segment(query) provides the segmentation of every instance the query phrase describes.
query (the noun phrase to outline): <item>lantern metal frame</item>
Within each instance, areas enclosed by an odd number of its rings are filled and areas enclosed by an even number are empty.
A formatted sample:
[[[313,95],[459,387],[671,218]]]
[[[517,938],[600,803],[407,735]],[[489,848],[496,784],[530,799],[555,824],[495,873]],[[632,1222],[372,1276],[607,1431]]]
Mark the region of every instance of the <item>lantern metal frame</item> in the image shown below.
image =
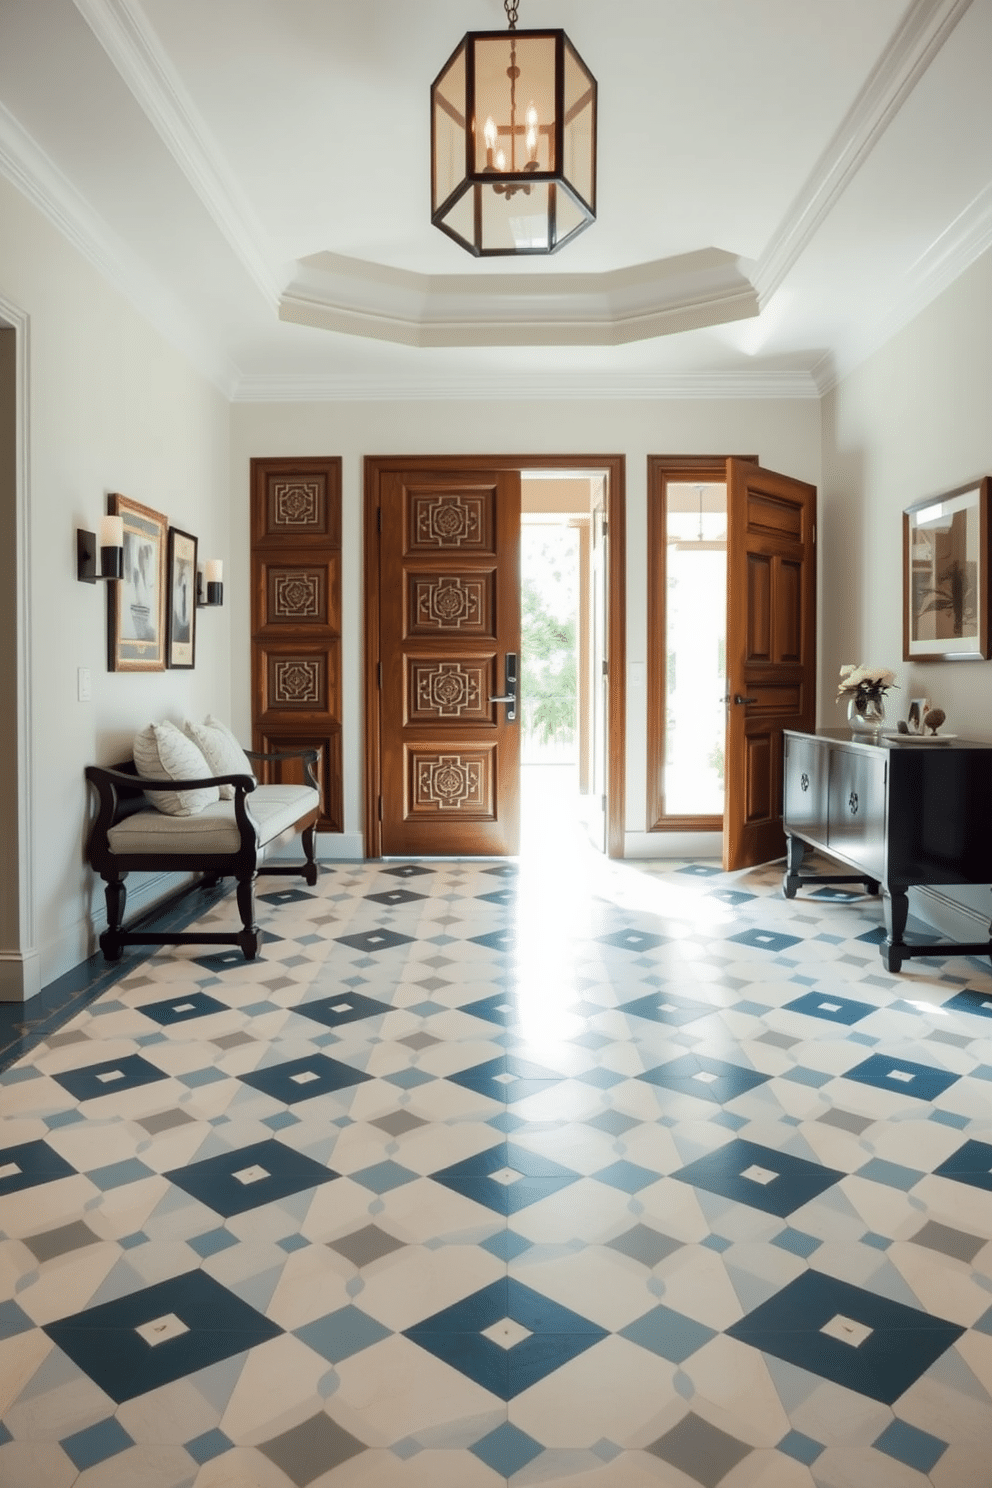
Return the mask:
[[[563,29],[515,30],[515,7],[506,6],[511,23],[508,31],[467,32],[440,70],[431,87],[431,156],[432,224],[476,257],[546,256],[564,247],[596,220],[597,136],[598,87],[595,79]],[[479,43],[554,41],[554,118],[552,132],[554,169],[541,170],[528,163],[518,170],[479,169],[475,131],[482,126],[477,118],[476,49]],[[529,193],[537,185],[547,185],[547,231],[544,245],[488,246],[484,245],[483,194],[488,189],[502,196],[507,206],[518,191]],[[565,127],[577,114],[577,105],[566,119],[566,59],[569,54],[589,83],[580,103],[590,109],[589,160],[585,161],[590,185],[589,200],[565,173]],[[438,199],[438,110],[447,114],[464,135],[464,174],[442,201]],[[446,82],[460,55],[464,53],[464,106],[457,117],[447,101],[439,103],[441,85]],[[446,220],[468,193],[474,193],[471,239]],[[564,192],[579,219],[559,238],[558,192]]]

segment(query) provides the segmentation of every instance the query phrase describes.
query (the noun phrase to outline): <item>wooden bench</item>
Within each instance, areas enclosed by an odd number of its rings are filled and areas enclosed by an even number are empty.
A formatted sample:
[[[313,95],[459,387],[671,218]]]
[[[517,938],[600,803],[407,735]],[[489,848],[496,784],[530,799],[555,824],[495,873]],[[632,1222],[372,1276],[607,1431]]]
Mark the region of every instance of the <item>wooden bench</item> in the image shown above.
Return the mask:
[[[316,883],[318,870],[315,855],[316,826],[320,813],[319,789],[314,769],[319,756],[315,749],[272,754],[245,751],[250,760],[268,763],[302,760],[305,784],[259,784],[252,775],[238,774],[166,782],[141,778],[132,759],[111,767],[87,766],[85,775],[98,794],[98,810],[87,845],[87,860],[105,881],[108,928],[100,937],[100,947],[107,961],[118,961],[125,945],[172,944],[239,945],[247,961],[256,958],[262,937],[255,921],[254,886],[258,873],[302,876],[310,887]],[[236,932],[128,930],[122,927],[126,905],[126,876],[131,872],[202,872],[208,887],[231,875],[238,881],[236,894],[242,929]],[[160,790],[190,790],[226,784],[234,787],[234,800],[222,800],[191,816],[169,816],[155,809],[145,794]],[[302,832],[303,862],[286,863],[264,861],[277,848],[298,832]]]

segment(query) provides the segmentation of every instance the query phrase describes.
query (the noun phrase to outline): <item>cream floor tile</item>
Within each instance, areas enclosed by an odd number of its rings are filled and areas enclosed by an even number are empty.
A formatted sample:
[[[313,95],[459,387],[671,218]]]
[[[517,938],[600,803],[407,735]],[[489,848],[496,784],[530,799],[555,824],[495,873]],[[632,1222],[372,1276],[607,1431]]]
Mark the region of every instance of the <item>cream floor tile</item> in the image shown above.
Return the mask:
[[[656,1428],[662,1403],[671,1399],[675,1365],[620,1338],[611,1337],[591,1351],[577,1357],[508,1402],[508,1418],[512,1424],[552,1448],[591,1448],[604,1439],[627,1448],[653,1440],[665,1426]]]
[[[428,1250],[421,1246],[412,1246],[403,1252],[402,1265],[370,1271],[358,1296],[362,1310],[396,1333],[405,1330],[507,1275],[505,1265],[477,1245],[448,1245],[439,1250]]]
[[[840,1449],[828,1448],[815,1463],[816,1482],[824,1488],[863,1488],[870,1483],[872,1488],[929,1488],[929,1480],[925,1475],[892,1458],[865,1448],[850,1448]]]
[[[352,1434],[374,1446],[403,1439],[443,1425],[449,1428],[465,1418],[478,1418],[494,1426],[505,1417],[505,1409],[495,1396],[403,1337],[393,1337],[343,1361],[336,1369],[341,1381],[328,1403],[329,1412]]]
[[[0,1481],[8,1488],[70,1488],[77,1480],[77,1470],[58,1445],[51,1443],[13,1441],[0,1446]]]
[[[327,1362],[292,1335],[284,1335],[257,1346],[247,1353],[236,1385],[218,1422],[219,1426],[232,1441],[255,1444],[303,1420],[322,1408],[318,1385],[328,1368]]]
[[[656,1299],[646,1284],[647,1271],[639,1267],[640,1274],[612,1268],[605,1274],[600,1247],[589,1247],[570,1254],[543,1257],[540,1252],[526,1252],[509,1264],[508,1275],[610,1332],[617,1332],[656,1306]],[[603,1285],[606,1274],[610,1277],[608,1287]]]

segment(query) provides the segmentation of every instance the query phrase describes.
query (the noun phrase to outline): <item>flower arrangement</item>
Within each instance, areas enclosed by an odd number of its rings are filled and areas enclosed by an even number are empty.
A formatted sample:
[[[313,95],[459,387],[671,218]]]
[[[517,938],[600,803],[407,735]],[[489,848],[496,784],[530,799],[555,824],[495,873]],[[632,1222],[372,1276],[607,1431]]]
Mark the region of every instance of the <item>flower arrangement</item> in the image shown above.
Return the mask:
[[[855,707],[859,712],[863,711],[869,701],[880,704],[887,690],[891,687],[898,686],[895,680],[895,673],[889,669],[866,667],[862,664],[856,665],[848,664],[840,667],[840,678],[838,686],[838,701],[843,697],[850,698],[853,693]]]

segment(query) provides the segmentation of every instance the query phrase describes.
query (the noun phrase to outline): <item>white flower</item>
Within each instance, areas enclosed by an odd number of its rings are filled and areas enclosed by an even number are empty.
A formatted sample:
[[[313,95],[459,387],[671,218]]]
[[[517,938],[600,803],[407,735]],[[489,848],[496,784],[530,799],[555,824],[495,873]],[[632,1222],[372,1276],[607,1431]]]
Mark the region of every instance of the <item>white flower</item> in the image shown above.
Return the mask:
[[[862,664],[857,665],[845,664],[840,669],[840,680],[838,686],[838,698],[846,694],[870,691],[876,694],[883,694],[889,687],[897,685],[895,681],[896,674],[888,668],[874,667],[867,667]]]

